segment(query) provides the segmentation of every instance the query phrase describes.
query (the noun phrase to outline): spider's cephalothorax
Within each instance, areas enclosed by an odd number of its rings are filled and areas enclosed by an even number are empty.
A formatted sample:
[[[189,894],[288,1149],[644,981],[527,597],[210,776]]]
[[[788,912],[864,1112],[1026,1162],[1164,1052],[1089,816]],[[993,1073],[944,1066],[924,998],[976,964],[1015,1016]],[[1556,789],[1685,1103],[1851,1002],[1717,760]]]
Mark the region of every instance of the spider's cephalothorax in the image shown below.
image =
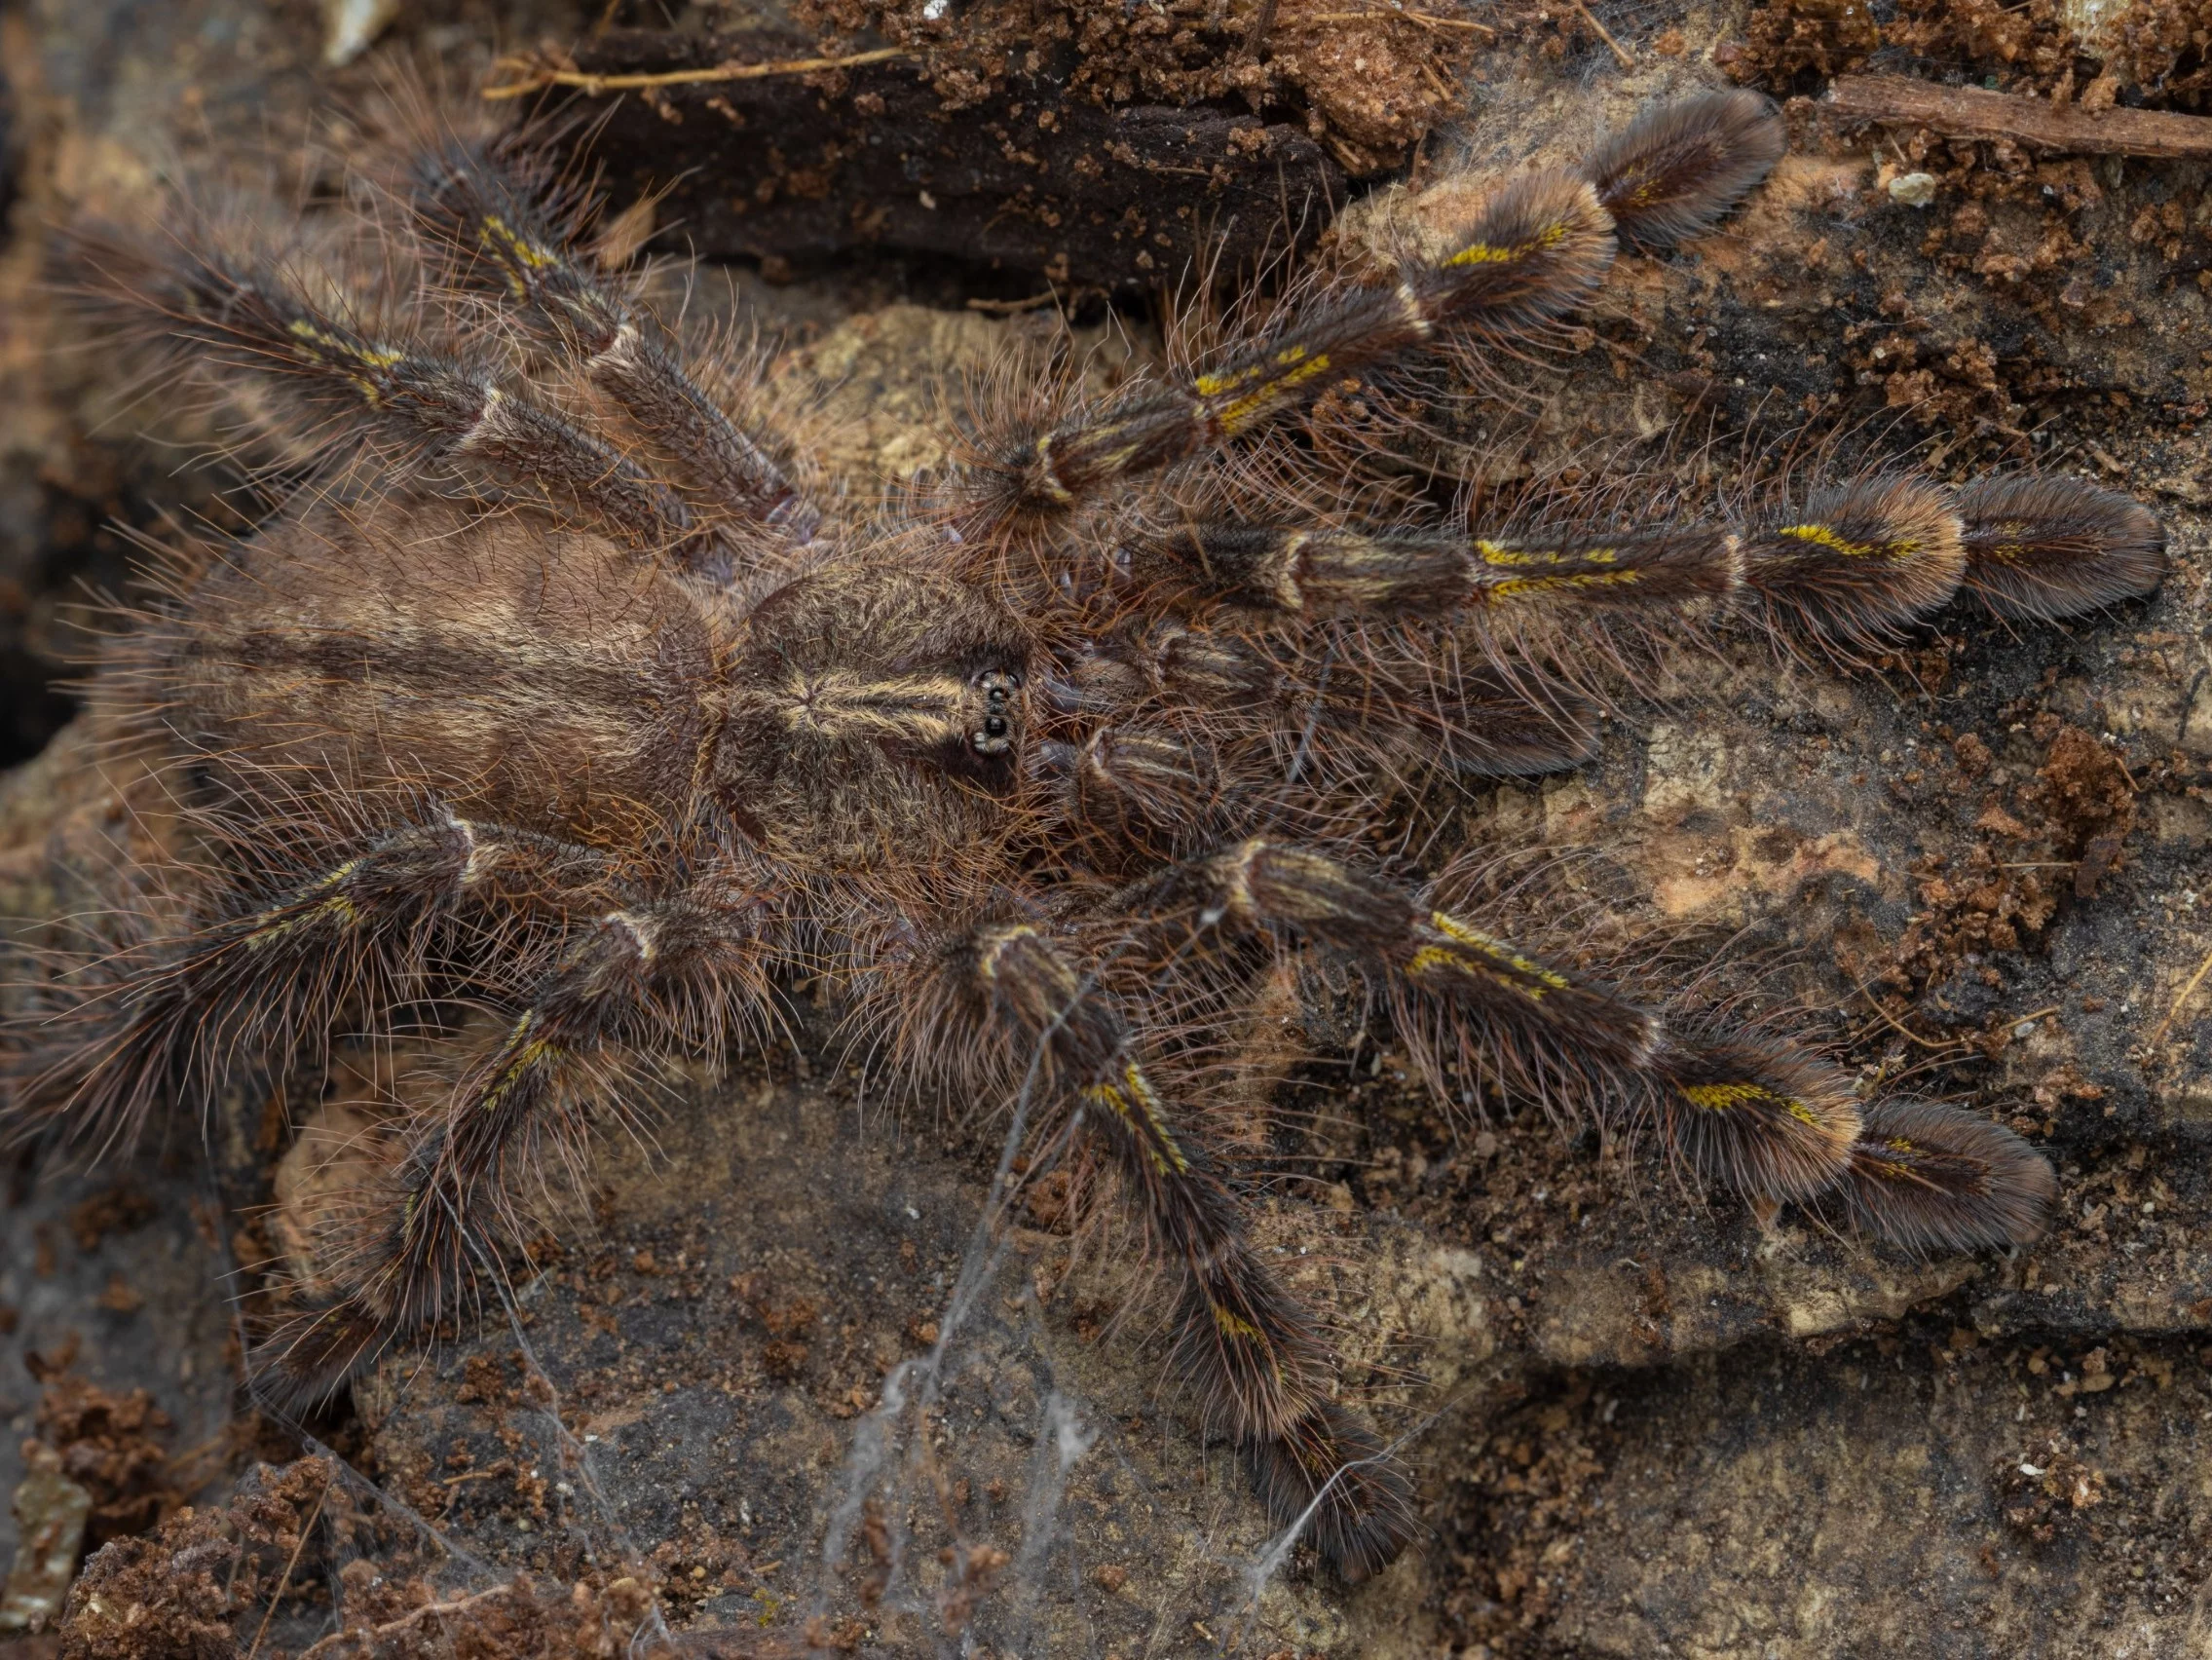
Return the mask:
[[[421,261],[442,285],[433,324],[376,326],[271,259],[233,258],[191,241],[112,275],[221,379],[274,382],[356,458],[257,533],[187,571],[101,681],[109,714],[169,753],[197,836],[161,884],[184,914],[83,970],[15,1033],[12,1114],[23,1132],[102,1139],[169,1100],[205,1100],[234,1064],[282,1065],[343,1024],[374,1030],[433,999],[489,1001],[503,1025],[438,1107],[400,1116],[314,1303],[270,1334],[257,1364],[273,1386],[316,1394],[453,1307],[514,1226],[515,1195],[620,1092],[619,1055],[707,1047],[774,1024],[777,990],[799,976],[842,987],[858,1026],[917,1078],[1048,1099],[1094,1136],[1176,1281],[1178,1366],[1251,1460],[1266,1501],[1352,1578],[1389,1562],[1412,1527],[1406,1480],[1337,1395],[1329,1346],[1246,1239],[1231,1175],[1187,1112],[1209,1045],[1256,983],[1308,954],[1378,991],[1409,1042],[1484,1065],[1492,1080],[1656,1136],[1696,1171],[1765,1202],[1795,1201],[1920,1249],[2003,1245],[2035,1235],[2053,1187],[2049,1167],[2011,1133],[1955,1109],[1877,1099],[1816,1055],[1693,1010],[1662,1012],[1545,957],[1366,852],[1383,777],[1532,773],[1582,758],[1578,699],[1515,654],[1511,618],[1739,611],[1760,626],[1862,640],[1920,619],[1966,588],[2011,617],[2069,614],[2156,586],[2163,537],[2138,505],[2067,478],[2009,478],[1952,488],[1897,472],[1745,520],[1526,525],[1257,521],[1189,509],[1244,440],[1324,419],[1324,395],[1530,340],[1589,298],[1621,243],[1661,249],[1725,214],[1781,153],[1780,120],[1760,98],[1729,93],[1668,106],[1608,142],[1588,166],[1431,191],[1390,270],[1303,289],[1187,376],[1164,374],[1024,431],[999,428],[934,504],[844,519],[810,502],[774,437],[746,431],[699,389],[652,315],[597,274],[511,141],[425,143],[400,190]],[[1177,512],[1128,510],[1157,482],[1177,487]]]

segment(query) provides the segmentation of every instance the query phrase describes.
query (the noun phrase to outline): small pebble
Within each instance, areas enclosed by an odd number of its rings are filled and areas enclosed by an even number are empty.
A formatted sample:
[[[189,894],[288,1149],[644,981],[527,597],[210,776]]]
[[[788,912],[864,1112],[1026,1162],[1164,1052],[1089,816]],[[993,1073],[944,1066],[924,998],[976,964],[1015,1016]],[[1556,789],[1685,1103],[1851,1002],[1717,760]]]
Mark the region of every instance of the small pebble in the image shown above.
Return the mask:
[[[1889,195],[1895,203],[1916,208],[1925,208],[1931,203],[1935,195],[1937,182],[1932,174],[1917,171],[1899,175],[1892,179],[1888,186]]]

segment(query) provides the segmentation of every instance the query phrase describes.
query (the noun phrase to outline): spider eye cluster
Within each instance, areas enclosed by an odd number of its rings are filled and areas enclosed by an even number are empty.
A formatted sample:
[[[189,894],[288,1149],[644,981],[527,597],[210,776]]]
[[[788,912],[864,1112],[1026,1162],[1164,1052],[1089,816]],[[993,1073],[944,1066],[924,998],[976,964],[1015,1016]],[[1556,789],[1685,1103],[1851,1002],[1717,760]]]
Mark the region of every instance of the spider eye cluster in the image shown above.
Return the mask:
[[[971,736],[971,744],[977,755],[1002,756],[1012,748],[1012,724],[1008,714],[1015,695],[1022,685],[1019,673],[997,669],[979,672],[973,683],[984,698],[985,714],[980,726]]]

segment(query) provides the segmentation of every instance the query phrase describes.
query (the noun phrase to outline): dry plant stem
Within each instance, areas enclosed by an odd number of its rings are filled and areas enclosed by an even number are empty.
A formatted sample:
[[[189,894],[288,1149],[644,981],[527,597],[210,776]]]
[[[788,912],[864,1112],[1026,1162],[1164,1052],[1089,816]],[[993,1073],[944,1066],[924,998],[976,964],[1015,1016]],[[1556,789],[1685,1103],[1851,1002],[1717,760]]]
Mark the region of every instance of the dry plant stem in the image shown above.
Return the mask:
[[[971,296],[965,300],[966,310],[992,316],[1013,316],[1040,309],[1056,304],[1060,297],[1057,292],[1049,289],[1042,293],[1016,300],[996,300]]]
[[[1909,1041],[1922,1048],[1938,1051],[1967,1046],[1964,1038],[1945,1041],[1930,1039],[1912,1032],[1884,1009],[1868,988],[1862,985],[1858,989],[1878,1018]]]
[[[1627,70],[1634,67],[1634,58],[1603,25],[1583,0],[1572,0],[1574,8],[1607,47],[1623,69]]]
[[[1840,76],[1832,85],[1826,107],[1847,121],[1919,125],[1948,137],[2011,140],[2057,153],[2118,155],[2167,159],[2212,158],[2212,118],[2114,107],[2098,111],[1976,89],[1942,87],[1909,77],[1886,75]]]
[[[351,1642],[364,1647],[390,1638],[427,1619],[465,1614],[480,1607],[499,1603],[514,1595],[515,1587],[510,1581],[462,1599],[423,1604],[394,1621],[369,1628],[348,1628],[319,1640],[300,1654],[299,1660],[310,1660],[313,1656],[337,1652],[337,1646]]]
[[[1278,0],[1263,0],[1248,31],[1244,46],[1244,50],[1247,56],[1256,60],[1267,34],[1274,22],[1278,7]]]
[[[291,1572],[295,1569],[328,1494],[330,1487],[326,1486],[318,1496],[314,1507],[300,1528],[298,1538],[271,1599],[248,1651],[246,1660],[254,1660],[260,1649],[275,1612],[287,1589]]]
[[[1445,18],[1422,12],[1392,10],[1379,11],[1368,10],[1311,14],[1304,16],[1299,21],[1310,23],[1387,20],[1400,19],[1412,22],[1429,29],[1455,29],[1478,33],[1492,39],[1497,38],[1498,29],[1471,19]]]
[[[2171,1029],[2190,1000],[2212,972],[2212,955],[2208,955],[2177,997],[2151,1041],[2151,1047],[2156,1048],[2162,1044]]]
[[[904,49],[887,48],[843,57],[783,60],[753,64],[724,64],[692,70],[606,75],[562,68],[531,57],[503,57],[495,65],[495,71],[519,72],[524,78],[485,87],[479,95],[488,100],[511,99],[558,86],[579,89],[590,96],[618,91],[647,90],[669,86],[733,82],[853,68],[910,57]]]

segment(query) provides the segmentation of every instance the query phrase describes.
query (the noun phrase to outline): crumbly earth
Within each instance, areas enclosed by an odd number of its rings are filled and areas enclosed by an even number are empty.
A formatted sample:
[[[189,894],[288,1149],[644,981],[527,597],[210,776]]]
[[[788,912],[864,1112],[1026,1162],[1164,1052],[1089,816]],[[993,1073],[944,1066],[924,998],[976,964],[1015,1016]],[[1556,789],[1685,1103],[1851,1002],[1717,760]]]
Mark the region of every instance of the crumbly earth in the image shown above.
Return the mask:
[[[2202,168],[1830,130],[1811,103],[1792,105],[1793,154],[1754,207],[1690,255],[1625,262],[1579,346],[1515,415],[1441,413],[1426,457],[1497,490],[1624,457],[1657,501],[1707,500],[1794,469],[1913,450],[1939,473],[2024,464],[2086,471],[2152,503],[2172,530],[2176,570],[2156,599],[2068,626],[2007,627],[1956,609],[1896,655],[1843,674],[1744,639],[1659,652],[1648,699],[1624,701],[1598,761],[1572,775],[1478,791],[1464,822],[1512,846],[1566,851],[1569,897],[1693,968],[1726,954],[1714,990],[1802,1018],[1880,1084],[1961,1098],[2006,1118],[2051,1153],[2063,1196],[2051,1236],[2012,1259],[1903,1260],[1690,1193],[1634,1151],[1431,1101],[1385,1031],[1295,1059],[1263,1146],[1258,1235],[1335,1330],[1349,1390],[1403,1446],[1421,1482],[1422,1544],[1371,1584],[1343,1592],[1294,1553],[1278,1567],[1240,1471],[1164,1381],[1157,1310],[1120,1234],[1050,1175],[1026,1184],[983,1252],[975,1244],[1003,1126],[948,1102],[895,1108],[820,1049],[671,1076],[651,1147],[611,1143],[582,1216],[561,1219],[483,1321],[383,1367],[319,1434],[381,1491],[353,1501],[444,1542],[437,1574],[316,1531],[299,1549],[302,1468],[247,1489],[268,1521],[230,1520],[219,1486],[85,1577],[159,1600],[161,1550],[252,1552],[258,1603],[172,1603],[161,1618],[237,1621],[241,1653],[276,1589],[289,1649],[326,1633],[332,1599],[389,1650],[476,1617],[482,1653],[545,1653],[651,1621],[702,1652],[1113,1654],[1818,1657],[2190,1656],[2211,1642],[2212,978],[2193,980],[2212,956],[2212,622],[2206,601],[2206,181]],[[85,201],[127,216],[167,150],[219,150],[300,119],[333,82],[317,79],[308,11],[227,0],[106,11],[48,2],[4,12],[18,199],[0,309],[0,472],[30,506],[5,526],[28,616],[51,616],[56,574],[121,559],[90,527],[208,487],[132,434],[169,411],[95,427],[103,389],[34,294],[40,218]],[[165,1156],[74,1183],[20,1175],[1,1216],[0,1369],[29,1349],[125,1403],[140,1385],[177,1424],[153,1442],[183,1455],[217,1432],[233,1364],[221,1265],[284,1248],[284,1217],[224,1212],[180,1124]],[[1904,7],[1906,34],[1853,45],[1843,7],[1784,0],[1748,10],[1595,6],[1632,70],[1570,19],[1461,57],[1474,117],[1449,142],[1484,164],[1571,149],[1649,94],[1731,74],[1787,94],[1871,61],[2051,94],[2104,70],[2033,7],[2016,41],[1964,4]],[[912,289],[879,266],[846,280],[737,283],[731,306],[784,350],[778,377],[818,394],[825,468],[857,490],[936,466],[940,387],[1047,323],[965,307],[941,267]],[[48,857],[141,834],[76,726],[0,786],[0,911],[50,918],[79,900]],[[347,1098],[303,1112],[245,1090],[213,1141],[227,1199],[306,1205],[321,1178],[286,1114],[331,1125]],[[549,9],[428,8],[404,26],[434,51],[587,24]],[[2197,108],[2202,44],[2154,62],[2142,29],[2110,57],[2114,95]],[[114,1503],[161,1516],[185,1481],[153,1478],[143,1423],[112,1426]],[[36,1383],[0,1377],[19,1437],[42,1433]],[[1100,349],[1102,377],[1152,349],[1142,323]],[[84,1626],[78,1652],[162,1653]],[[245,1424],[234,1445],[277,1456],[278,1432]],[[1386,200],[1337,228],[1345,258]]]

